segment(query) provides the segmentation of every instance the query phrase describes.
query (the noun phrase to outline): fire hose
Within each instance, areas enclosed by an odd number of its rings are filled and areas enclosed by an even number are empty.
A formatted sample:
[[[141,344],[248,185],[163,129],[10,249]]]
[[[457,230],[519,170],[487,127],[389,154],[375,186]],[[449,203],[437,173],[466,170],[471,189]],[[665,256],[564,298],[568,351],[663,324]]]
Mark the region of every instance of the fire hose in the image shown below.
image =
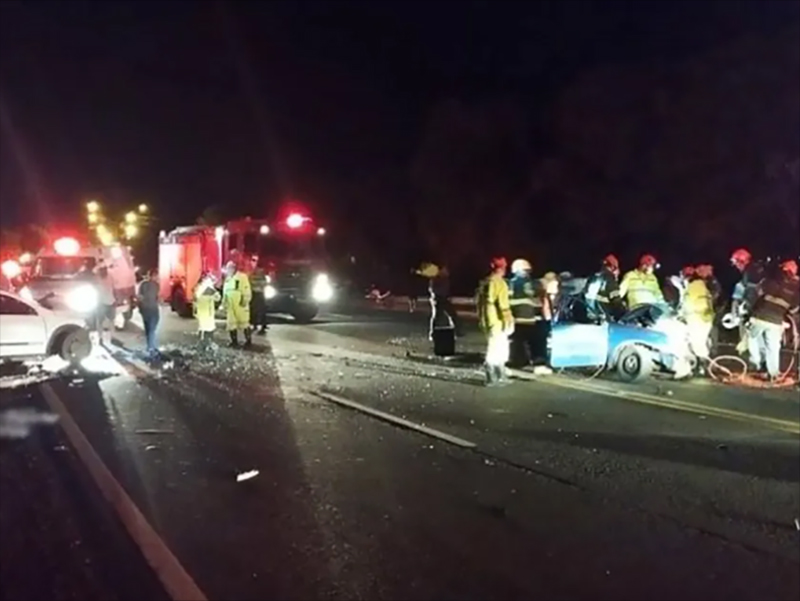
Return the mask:
[[[796,384],[797,380],[790,375],[798,359],[798,351],[800,347],[800,337],[797,323],[789,317],[784,324],[784,330],[790,333],[792,341],[790,348],[791,354],[791,359],[786,369],[780,373],[777,379],[772,382],[765,381],[752,375],[748,374],[748,363],[738,355],[723,355],[716,357],[709,362],[708,373],[711,378],[722,383],[758,388],[790,388]],[[742,321],[741,317],[732,313],[728,313],[722,318],[721,325],[727,329],[732,329],[739,326]],[[725,366],[721,362],[732,362],[742,366],[741,372],[735,371]],[[716,370],[722,373],[715,373]]]

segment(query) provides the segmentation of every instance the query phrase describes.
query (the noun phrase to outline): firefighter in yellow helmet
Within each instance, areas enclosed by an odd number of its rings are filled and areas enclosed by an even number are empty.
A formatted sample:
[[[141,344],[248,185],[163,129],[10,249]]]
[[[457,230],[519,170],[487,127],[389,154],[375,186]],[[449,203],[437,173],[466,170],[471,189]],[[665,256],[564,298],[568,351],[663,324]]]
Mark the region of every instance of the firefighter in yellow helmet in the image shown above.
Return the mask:
[[[480,284],[476,300],[476,305],[479,326],[487,338],[487,346],[485,360],[486,386],[492,386],[508,382],[506,367],[509,357],[509,337],[514,331],[514,324],[509,301],[509,288],[504,278],[507,267],[507,262],[505,258],[499,257],[492,260],[491,267],[492,271]]]
[[[709,349],[710,335],[714,320],[714,309],[713,298],[706,282],[696,269],[684,270],[684,276],[687,280],[680,307],[680,311],[688,327],[690,347],[695,356],[701,361],[701,371],[709,359]]]
[[[230,261],[226,266],[226,277],[223,288],[223,299],[226,312],[226,323],[230,338],[230,347],[239,347],[238,331],[242,329],[245,337],[245,348],[252,346],[252,333],[250,327],[250,313],[249,306],[252,296],[250,284],[247,274],[240,270],[235,261]]]
[[[210,273],[206,273],[201,278],[193,293],[194,302],[193,305],[194,315],[197,321],[201,349],[208,350],[213,342],[213,335],[216,328],[215,315],[217,303],[221,300],[221,296],[214,286],[214,276]]]
[[[664,297],[657,278],[654,273],[657,266],[657,259],[649,253],[641,257],[638,267],[626,273],[620,284],[620,297],[626,300],[629,310],[645,304],[664,304]]]

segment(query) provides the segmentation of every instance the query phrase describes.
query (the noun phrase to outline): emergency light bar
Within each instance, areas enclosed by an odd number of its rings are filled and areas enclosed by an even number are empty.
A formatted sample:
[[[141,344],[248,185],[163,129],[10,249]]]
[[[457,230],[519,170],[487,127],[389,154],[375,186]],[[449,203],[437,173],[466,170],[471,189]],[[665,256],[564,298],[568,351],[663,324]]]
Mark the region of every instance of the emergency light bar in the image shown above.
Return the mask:
[[[306,219],[305,217],[298,213],[293,213],[288,216],[286,220],[286,224],[289,228],[294,229],[301,227]]]
[[[57,254],[64,256],[74,256],[80,251],[80,245],[76,239],[67,237],[63,237],[55,241],[53,246]]]

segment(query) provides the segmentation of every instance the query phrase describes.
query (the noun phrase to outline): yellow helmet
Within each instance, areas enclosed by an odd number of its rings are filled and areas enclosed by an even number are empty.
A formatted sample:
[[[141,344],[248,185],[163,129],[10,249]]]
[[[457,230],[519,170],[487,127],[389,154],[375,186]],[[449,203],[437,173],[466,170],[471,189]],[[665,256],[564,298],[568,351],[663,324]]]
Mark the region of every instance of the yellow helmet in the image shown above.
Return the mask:
[[[439,267],[433,263],[429,262],[424,262],[415,272],[416,274],[426,278],[434,278],[438,276],[440,271]]]
[[[511,269],[512,274],[519,274],[527,272],[530,272],[532,268],[530,263],[526,259],[518,258],[512,262]]]

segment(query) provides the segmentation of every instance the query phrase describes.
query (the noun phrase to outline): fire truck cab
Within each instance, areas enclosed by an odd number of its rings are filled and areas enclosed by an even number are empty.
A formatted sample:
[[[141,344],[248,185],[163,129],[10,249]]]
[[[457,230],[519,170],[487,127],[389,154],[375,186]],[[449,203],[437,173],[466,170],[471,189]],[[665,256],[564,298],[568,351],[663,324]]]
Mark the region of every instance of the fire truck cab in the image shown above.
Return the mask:
[[[220,287],[224,281],[226,264],[233,259],[245,272],[250,273],[257,267],[262,268],[267,276],[267,284],[264,294],[267,313],[289,313],[298,322],[307,323],[314,319],[321,307],[333,300],[333,289],[326,272],[327,260],[324,244],[325,229],[315,225],[312,219],[303,213],[291,212],[284,219],[270,220],[246,218],[232,221],[220,226],[199,225],[177,228],[169,232],[161,232],[159,244],[159,281],[162,300],[169,303],[174,311],[184,317],[192,317],[193,292],[204,272],[212,273]]]

